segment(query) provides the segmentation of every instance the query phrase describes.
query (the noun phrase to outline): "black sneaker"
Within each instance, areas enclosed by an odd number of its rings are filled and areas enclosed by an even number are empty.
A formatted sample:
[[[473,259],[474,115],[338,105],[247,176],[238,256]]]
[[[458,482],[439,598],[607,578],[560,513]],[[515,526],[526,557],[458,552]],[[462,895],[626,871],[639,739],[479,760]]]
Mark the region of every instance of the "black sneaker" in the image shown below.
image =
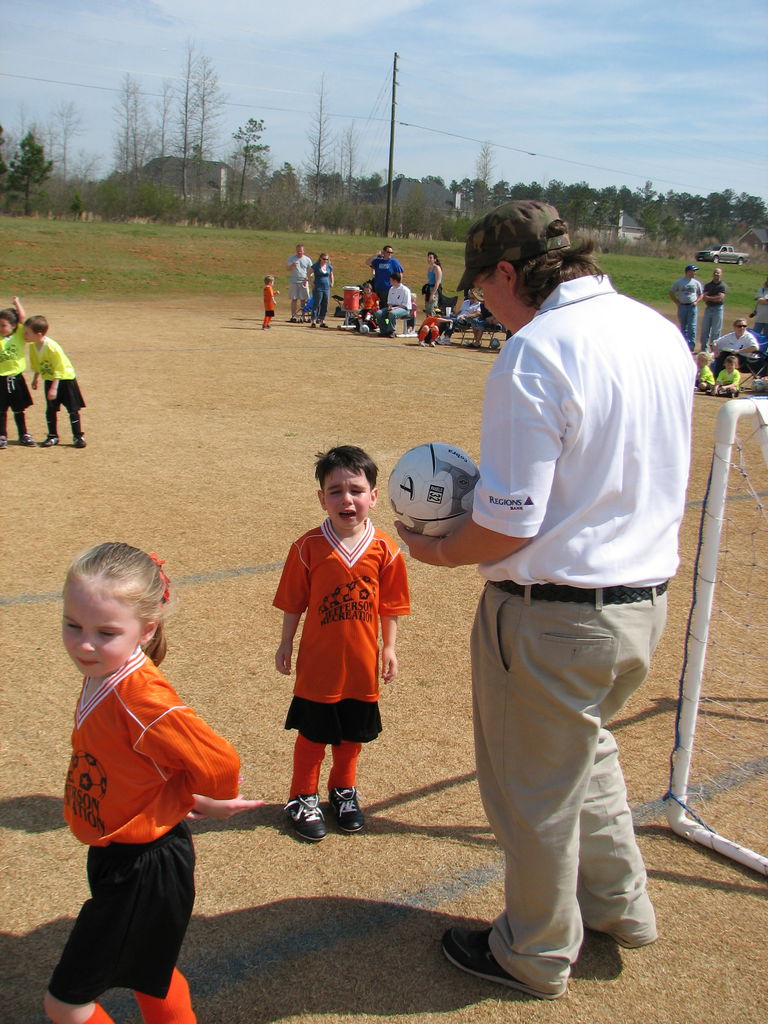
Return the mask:
[[[342,788],[335,787],[329,793],[329,802],[336,817],[339,828],[343,831],[350,833],[360,831],[364,825],[364,816],[359,805],[356,787]]]
[[[567,993],[567,984],[563,983],[559,990],[552,992],[546,992],[532,987],[514,977],[502,968],[494,958],[489,947],[490,928],[479,930],[451,928],[444,933],[442,940],[442,949],[448,960],[459,968],[471,974],[489,981],[501,984],[540,999],[554,1000]]]
[[[290,800],[284,809],[290,819],[297,834],[303,838],[313,841],[322,840],[326,835],[326,827],[323,813],[319,806],[319,799],[318,794],[299,795]]]
[[[32,437],[29,433],[25,433],[20,436],[19,440],[19,444],[26,447],[35,447],[36,445]]]
[[[48,435],[44,441],[39,445],[42,447],[51,447],[55,446],[59,444],[59,438],[56,436]]]
[[[78,449],[82,449],[86,447],[86,441],[83,435],[79,435],[73,439],[73,446]]]

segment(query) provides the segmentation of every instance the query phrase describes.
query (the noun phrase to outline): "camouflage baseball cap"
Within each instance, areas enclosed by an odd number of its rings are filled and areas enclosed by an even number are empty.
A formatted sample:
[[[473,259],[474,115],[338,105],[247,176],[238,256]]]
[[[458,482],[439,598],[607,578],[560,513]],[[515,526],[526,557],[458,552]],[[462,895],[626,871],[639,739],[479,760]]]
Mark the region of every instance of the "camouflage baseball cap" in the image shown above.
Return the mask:
[[[493,267],[502,259],[515,262],[531,258],[549,251],[569,247],[571,243],[567,233],[567,227],[553,206],[537,200],[517,200],[498,207],[471,226],[468,233],[465,250],[465,270],[457,287],[460,291],[470,288],[478,274]]]

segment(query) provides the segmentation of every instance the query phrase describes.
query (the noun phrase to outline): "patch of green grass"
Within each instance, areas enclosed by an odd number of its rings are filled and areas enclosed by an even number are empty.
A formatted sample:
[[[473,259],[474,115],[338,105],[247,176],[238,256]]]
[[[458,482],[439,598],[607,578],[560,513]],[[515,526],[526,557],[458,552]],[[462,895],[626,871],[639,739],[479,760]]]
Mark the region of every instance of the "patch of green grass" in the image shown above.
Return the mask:
[[[378,250],[384,239],[370,236],[255,231],[202,227],[75,222],[0,217],[3,235],[6,290],[31,300],[35,294],[81,298],[138,299],[148,296],[193,294],[204,295],[253,295],[259,302],[264,275],[275,274],[281,294],[279,308],[288,305],[286,260],[300,241],[314,260],[322,250],[329,252],[335,271],[335,293],[347,285],[358,285],[369,276],[364,260]],[[681,276],[685,260],[606,254],[599,261],[619,290],[670,315],[674,310],[667,294],[672,281]],[[431,248],[439,253],[444,271],[444,293],[453,294],[463,268],[463,243],[433,242],[420,239],[396,239],[393,243],[396,256],[405,267],[407,284],[418,294],[426,276],[426,254]],[[767,270],[761,265],[722,267],[729,288],[726,317],[751,312],[755,291],[762,285]],[[711,276],[711,265],[704,264],[699,275],[703,281]]]

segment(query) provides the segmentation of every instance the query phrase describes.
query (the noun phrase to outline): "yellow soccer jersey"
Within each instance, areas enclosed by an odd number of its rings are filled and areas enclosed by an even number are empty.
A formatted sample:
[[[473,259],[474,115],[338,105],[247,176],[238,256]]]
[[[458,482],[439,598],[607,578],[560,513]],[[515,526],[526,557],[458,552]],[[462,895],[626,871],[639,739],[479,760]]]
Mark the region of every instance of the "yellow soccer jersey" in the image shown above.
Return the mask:
[[[40,374],[44,380],[70,380],[75,379],[75,372],[71,363],[60,345],[47,336],[43,340],[42,348],[38,351],[36,343],[30,344],[30,366],[33,372]]]
[[[25,371],[26,367],[24,331],[23,323],[19,323],[13,333],[5,338],[0,338],[0,376],[15,376]]]

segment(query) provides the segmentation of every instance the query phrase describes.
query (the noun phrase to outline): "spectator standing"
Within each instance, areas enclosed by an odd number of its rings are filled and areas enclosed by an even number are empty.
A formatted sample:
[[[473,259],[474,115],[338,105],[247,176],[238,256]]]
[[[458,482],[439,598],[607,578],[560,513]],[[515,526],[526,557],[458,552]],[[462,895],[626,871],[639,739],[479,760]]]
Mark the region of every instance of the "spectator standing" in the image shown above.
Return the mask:
[[[768,277],[756,294],[755,322],[754,328],[757,333],[768,338]]]
[[[301,322],[299,314],[301,307],[309,297],[309,283],[308,278],[312,263],[311,258],[305,254],[305,250],[303,244],[297,244],[295,254],[289,258],[286,265],[289,272],[289,296],[291,303],[291,314],[289,322],[294,323]]]
[[[310,272],[313,280],[313,299],[311,315],[311,327],[327,328],[325,321],[327,313],[331,288],[334,283],[334,277],[333,268],[329,261],[328,253],[321,253],[316,263],[312,264]]]
[[[480,470],[472,516],[443,539],[396,528],[415,558],[440,567],[478,564],[486,582],[477,610],[471,644],[477,778],[486,813],[506,856],[505,908],[491,925],[481,929],[453,927],[442,937],[445,956],[463,971],[546,1000],[563,996],[587,926],[629,949],[655,941],[656,925],[615,741],[606,724],[644,681],[665,621],[667,581],[678,567],[678,532],[684,509],[689,464],[694,365],[680,332],[654,310],[617,293],[594,260],[592,243],[570,244],[566,226],[552,205],[521,199],[498,208],[469,228],[461,289],[474,286],[511,333],[487,379],[482,424]],[[665,353],[664,373],[636,354],[651,347]],[[623,343],[614,344],[619,324]]]
[[[378,297],[382,308],[387,305],[392,273],[399,273],[401,281],[404,271],[402,265],[394,258],[392,245],[387,244],[377,253],[364,262],[373,270],[373,287]]]
[[[701,351],[710,350],[714,341],[721,336],[723,322],[725,297],[728,287],[722,279],[722,270],[717,266],[713,271],[712,279],[703,286],[703,295],[704,309],[699,347]]]
[[[695,349],[697,319],[697,308],[703,293],[703,287],[695,276],[698,269],[697,265],[690,264],[685,267],[684,276],[676,280],[668,293],[677,306],[677,313],[680,329],[691,351]]]
[[[437,254],[433,252],[427,252],[427,281],[424,287],[425,303],[425,312],[427,316],[434,316],[441,299],[443,271]]]

